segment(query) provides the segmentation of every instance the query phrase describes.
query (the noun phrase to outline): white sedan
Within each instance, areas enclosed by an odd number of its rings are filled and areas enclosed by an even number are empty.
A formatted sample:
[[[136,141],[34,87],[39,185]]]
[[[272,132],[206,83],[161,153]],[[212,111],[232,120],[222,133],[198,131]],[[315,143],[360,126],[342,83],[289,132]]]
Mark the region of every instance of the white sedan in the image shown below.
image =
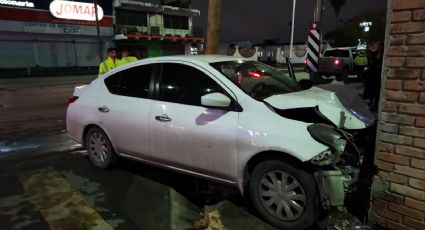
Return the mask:
[[[316,87],[304,89],[293,79],[262,63],[233,57],[204,55],[200,56],[174,56],[146,59],[117,68],[99,77],[88,85],[76,87],[73,96],[69,98],[67,114],[67,129],[72,138],[87,147],[89,159],[97,167],[106,168],[112,165],[117,156],[136,160],[205,178],[235,185],[251,201],[259,216],[274,226],[286,229],[304,229],[317,222],[319,210],[343,205],[345,182],[349,176],[344,169],[347,164],[358,165],[358,155],[353,138],[347,131],[366,128],[373,122],[367,114],[361,113],[339,100],[335,92]]]

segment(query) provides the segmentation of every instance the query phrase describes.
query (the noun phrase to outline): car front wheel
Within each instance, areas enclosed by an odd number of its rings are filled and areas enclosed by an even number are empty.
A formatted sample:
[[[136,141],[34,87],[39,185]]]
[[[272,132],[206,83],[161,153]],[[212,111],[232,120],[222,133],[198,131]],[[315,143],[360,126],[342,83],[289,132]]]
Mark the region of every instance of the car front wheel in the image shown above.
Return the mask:
[[[270,160],[259,163],[254,169],[249,182],[249,191],[251,200],[254,207],[260,216],[269,223],[277,227],[285,229],[304,229],[313,225],[318,220],[318,208],[317,189],[315,181],[312,175],[301,169],[285,162],[276,160]]]
[[[85,140],[86,141],[85,145],[87,149],[89,158],[92,163],[96,166],[104,169],[108,168],[115,162],[116,158],[115,152],[109,139],[105,133],[99,128],[93,127],[87,132]]]

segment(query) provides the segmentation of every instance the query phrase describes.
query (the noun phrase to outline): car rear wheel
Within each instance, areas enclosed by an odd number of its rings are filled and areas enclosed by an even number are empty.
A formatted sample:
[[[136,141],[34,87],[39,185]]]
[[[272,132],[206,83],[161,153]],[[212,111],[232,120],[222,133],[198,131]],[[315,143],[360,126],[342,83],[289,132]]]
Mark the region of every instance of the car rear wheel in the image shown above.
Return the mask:
[[[268,160],[257,165],[253,172],[249,182],[249,191],[252,204],[260,216],[269,223],[277,227],[285,229],[304,229],[313,225],[318,220],[318,208],[317,189],[315,181],[312,175],[303,170],[282,161],[274,160]]]
[[[85,140],[89,158],[92,163],[97,167],[105,169],[110,167],[116,160],[116,156],[114,150],[110,141],[106,134],[99,128],[93,127],[87,132]]]

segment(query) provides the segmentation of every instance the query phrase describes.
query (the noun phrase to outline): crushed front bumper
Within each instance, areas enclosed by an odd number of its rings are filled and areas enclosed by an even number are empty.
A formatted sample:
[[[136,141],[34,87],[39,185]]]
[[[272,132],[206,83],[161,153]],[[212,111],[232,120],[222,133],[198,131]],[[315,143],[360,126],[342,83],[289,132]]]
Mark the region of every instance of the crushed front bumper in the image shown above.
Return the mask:
[[[346,192],[348,187],[352,184],[353,180],[351,176],[344,175],[341,170],[323,170],[317,171],[314,175],[316,181],[319,189],[322,206],[326,210],[336,206],[343,206]]]

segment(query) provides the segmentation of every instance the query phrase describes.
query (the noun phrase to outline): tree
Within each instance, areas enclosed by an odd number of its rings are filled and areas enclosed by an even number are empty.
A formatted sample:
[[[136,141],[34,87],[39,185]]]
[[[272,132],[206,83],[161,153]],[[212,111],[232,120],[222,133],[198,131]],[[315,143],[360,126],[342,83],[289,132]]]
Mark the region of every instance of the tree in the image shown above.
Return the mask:
[[[358,43],[358,39],[365,41],[369,44],[378,41],[383,41],[385,37],[386,17],[386,11],[385,10],[381,11],[367,12],[358,15],[352,18],[345,21],[344,22],[341,28],[339,28],[324,35],[325,39],[330,41],[331,45],[337,47],[352,46],[356,46]],[[367,21],[372,22],[372,26],[369,32],[365,32],[359,25],[362,21]]]

